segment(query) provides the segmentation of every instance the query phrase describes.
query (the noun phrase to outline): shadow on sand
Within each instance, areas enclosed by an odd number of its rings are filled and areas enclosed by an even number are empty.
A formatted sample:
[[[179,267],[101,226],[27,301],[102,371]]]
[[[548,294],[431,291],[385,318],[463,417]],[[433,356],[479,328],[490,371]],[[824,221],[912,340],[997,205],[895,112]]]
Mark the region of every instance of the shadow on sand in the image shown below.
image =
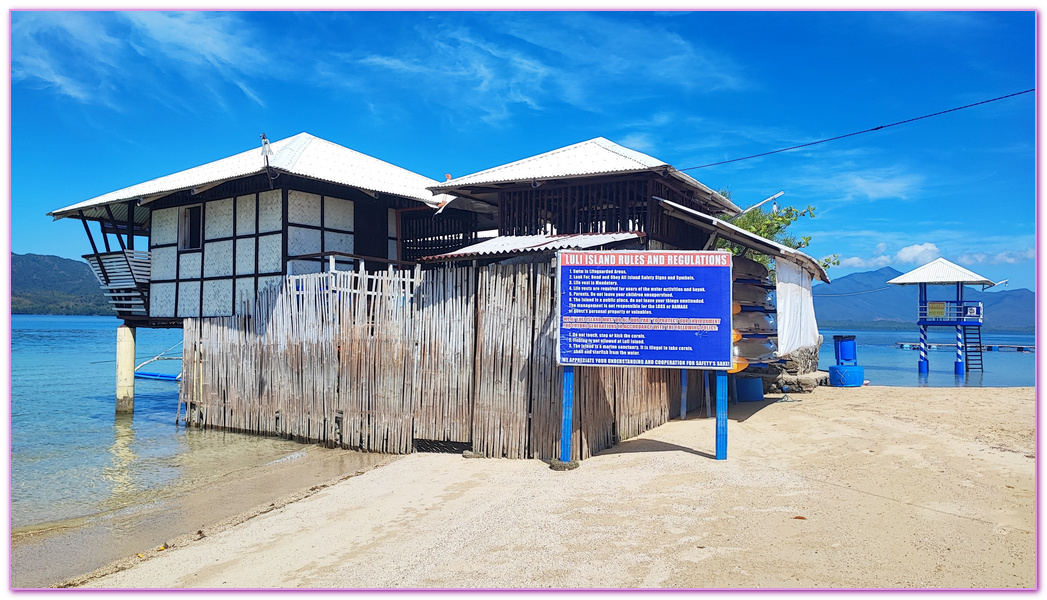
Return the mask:
[[[715,460],[715,454],[698,450],[685,446],[647,438],[635,438],[625,440],[614,446],[599,452],[594,456],[602,456],[643,452],[665,452],[678,451],[692,454]],[[784,397],[776,397],[757,402],[750,402],[728,403],[728,420],[739,422],[743,422],[750,418],[764,408],[781,400]],[[699,420],[704,419],[704,408],[689,412],[686,420]]]

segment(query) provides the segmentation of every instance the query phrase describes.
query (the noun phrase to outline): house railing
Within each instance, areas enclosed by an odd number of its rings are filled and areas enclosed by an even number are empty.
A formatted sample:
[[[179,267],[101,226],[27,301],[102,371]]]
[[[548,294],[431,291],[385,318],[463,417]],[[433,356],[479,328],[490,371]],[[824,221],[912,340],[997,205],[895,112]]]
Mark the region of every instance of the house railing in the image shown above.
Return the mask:
[[[148,292],[151,268],[149,251],[123,250],[120,251],[86,255],[82,256],[88,263],[100,284],[110,304],[120,317],[126,318],[144,317],[148,315]]]

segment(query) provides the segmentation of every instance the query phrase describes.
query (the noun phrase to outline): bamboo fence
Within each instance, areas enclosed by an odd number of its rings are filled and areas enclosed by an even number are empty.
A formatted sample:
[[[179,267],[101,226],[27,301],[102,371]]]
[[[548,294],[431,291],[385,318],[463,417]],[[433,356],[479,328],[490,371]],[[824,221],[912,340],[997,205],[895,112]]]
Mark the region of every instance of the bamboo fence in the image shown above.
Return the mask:
[[[341,271],[287,277],[281,286],[261,291],[255,301],[231,317],[191,318],[184,322],[183,373],[179,402],[186,405],[186,424],[385,453],[412,453],[417,439],[470,444],[473,451],[489,457],[552,459],[560,455],[563,368],[556,365],[556,305],[555,268],[545,263],[474,267],[442,267],[429,270]],[[679,412],[680,380],[679,370],[576,367],[572,459],[580,460],[663,423]]]

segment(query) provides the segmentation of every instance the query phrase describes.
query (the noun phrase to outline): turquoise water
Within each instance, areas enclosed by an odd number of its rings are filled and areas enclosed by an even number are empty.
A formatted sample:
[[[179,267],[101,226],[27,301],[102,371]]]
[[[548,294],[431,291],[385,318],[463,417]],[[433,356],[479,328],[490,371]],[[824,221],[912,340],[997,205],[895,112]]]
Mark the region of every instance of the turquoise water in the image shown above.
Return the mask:
[[[945,349],[928,351],[929,374],[922,380],[918,373],[919,350],[898,349],[897,342],[919,343],[919,329],[914,325],[911,331],[820,330],[824,340],[820,349],[819,366],[822,371],[836,364],[833,335],[855,335],[857,365],[864,367],[864,377],[872,385],[911,387],[927,386],[934,387],[966,386],[975,387],[1030,387],[1035,385],[1035,352],[995,351],[982,353],[984,372],[972,371],[962,378],[954,375],[955,349],[955,328],[929,328],[927,341],[946,345]],[[997,334],[982,332],[982,345],[993,344],[1035,346],[1035,336],[1031,334]]]
[[[152,501],[162,494],[174,494],[187,486],[213,480],[236,468],[278,459],[302,448],[291,441],[211,431],[189,430],[175,425],[179,386],[175,382],[135,379],[135,415],[115,417],[115,339],[119,319],[108,317],[13,315],[11,325],[11,527],[15,529],[117,512]],[[137,329],[136,365],[169,349],[181,340],[182,330]],[[153,361],[142,370],[177,374],[182,364],[178,360]]]

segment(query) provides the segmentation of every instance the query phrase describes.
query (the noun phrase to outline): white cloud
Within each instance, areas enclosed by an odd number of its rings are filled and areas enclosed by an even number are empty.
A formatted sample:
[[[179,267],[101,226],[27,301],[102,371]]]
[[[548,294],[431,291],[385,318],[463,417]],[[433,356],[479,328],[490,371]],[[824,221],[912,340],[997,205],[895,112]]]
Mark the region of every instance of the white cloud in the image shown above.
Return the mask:
[[[175,13],[144,11],[119,13],[105,12],[12,12],[12,81],[44,86],[82,103],[108,105],[119,109],[122,95],[151,94],[168,103],[171,90],[188,82],[200,89],[212,90],[217,102],[223,102],[230,87],[252,101],[263,104],[259,94],[247,83],[248,75],[266,74],[273,66],[259,46],[252,43],[254,37],[246,23],[234,14],[211,12],[183,12]]]
[[[975,265],[984,263],[988,257],[985,253],[965,253],[956,258],[957,262],[962,265]]]
[[[925,264],[941,256],[941,252],[934,243],[913,244],[902,248],[894,255],[884,254],[887,247],[887,243],[879,242],[874,249],[874,256],[867,258],[855,256],[840,259],[840,266],[844,267],[876,269],[897,264],[907,264],[914,263],[920,265]]]
[[[840,266],[844,267],[869,268],[878,269],[892,264],[893,260],[892,256],[883,255],[879,255],[871,258],[865,259],[858,257],[851,257],[840,259]]]
[[[1035,259],[1035,248],[1027,248],[1020,251],[1006,251],[998,253],[991,258],[991,264],[1012,264],[1027,260],[1031,260]]]
[[[928,243],[910,245],[899,250],[895,257],[896,261],[902,263],[912,263],[922,265],[942,256],[936,245],[928,242]]]

